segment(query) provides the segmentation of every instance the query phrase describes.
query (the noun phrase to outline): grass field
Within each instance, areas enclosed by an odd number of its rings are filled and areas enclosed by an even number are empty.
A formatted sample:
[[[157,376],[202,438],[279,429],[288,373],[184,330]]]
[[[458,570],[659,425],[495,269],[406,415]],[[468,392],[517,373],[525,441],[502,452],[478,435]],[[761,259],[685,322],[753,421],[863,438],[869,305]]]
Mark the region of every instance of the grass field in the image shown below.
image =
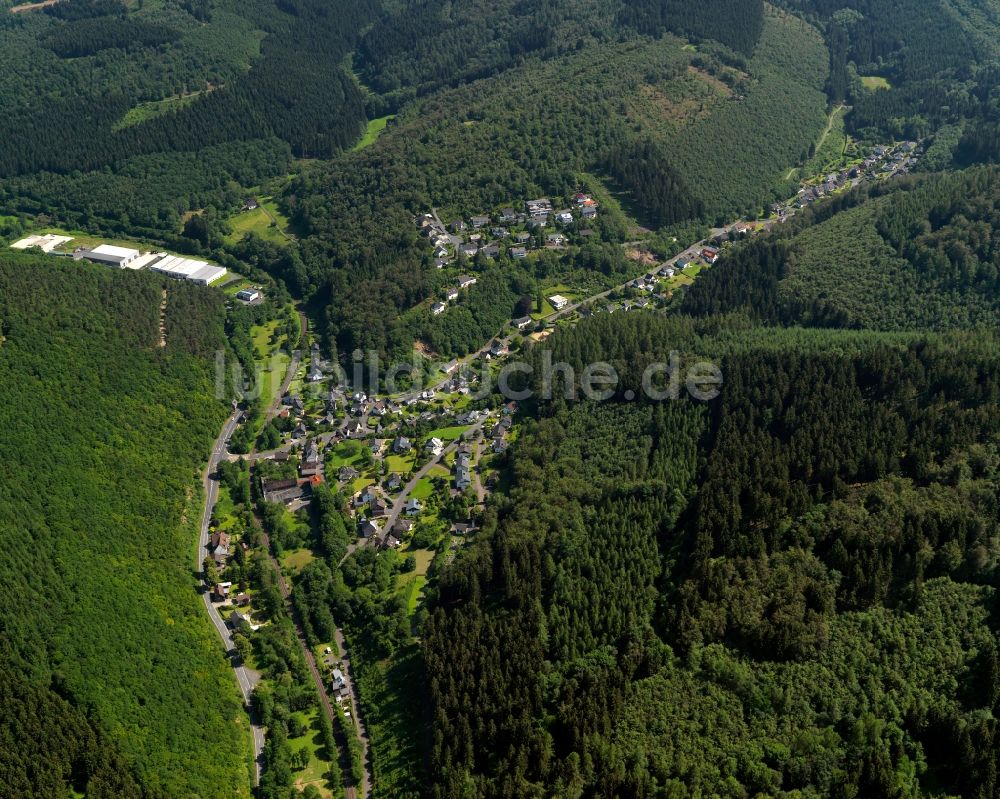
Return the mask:
[[[389,471],[402,474],[405,474],[413,470],[415,460],[413,453],[405,455],[390,455],[385,459]]]
[[[293,770],[294,785],[300,792],[308,785],[314,785],[326,799],[342,795],[340,787],[336,786],[336,794],[327,781],[326,774],[329,769],[328,755],[323,748],[321,735],[317,726],[317,709],[312,709],[307,713],[297,712],[293,715],[299,718],[306,726],[306,733],[298,738],[288,739],[289,746],[294,754],[304,751],[308,753],[308,762],[304,768]]]
[[[200,96],[214,89],[210,89],[182,95],[178,95],[155,101],[143,102],[130,109],[114,127],[115,131],[127,128],[180,109],[194,102]]]
[[[352,148],[356,151],[364,149],[374,143],[384,131],[389,121],[395,117],[395,115],[391,115],[369,121],[367,128],[364,134],[357,144]]]
[[[289,221],[281,212],[271,196],[258,197],[259,206],[255,209],[241,212],[232,216],[227,219],[233,231],[225,237],[228,243],[236,243],[249,233],[253,233],[265,240],[278,245],[283,245],[289,243],[288,227]]]
[[[468,429],[468,426],[452,426],[450,427],[439,428],[429,432],[427,438],[438,438],[445,442],[451,442],[459,439],[464,432]]]
[[[429,476],[423,478],[417,482],[410,496],[413,498],[423,501],[431,497],[434,493],[434,486],[431,478]]]
[[[862,85],[867,89],[873,91],[885,89],[884,90],[891,89],[891,84],[886,78],[878,76],[863,76],[861,79]]]
[[[314,553],[309,548],[304,548],[285,553],[281,559],[282,567],[290,571],[296,575],[304,568],[315,559]]]

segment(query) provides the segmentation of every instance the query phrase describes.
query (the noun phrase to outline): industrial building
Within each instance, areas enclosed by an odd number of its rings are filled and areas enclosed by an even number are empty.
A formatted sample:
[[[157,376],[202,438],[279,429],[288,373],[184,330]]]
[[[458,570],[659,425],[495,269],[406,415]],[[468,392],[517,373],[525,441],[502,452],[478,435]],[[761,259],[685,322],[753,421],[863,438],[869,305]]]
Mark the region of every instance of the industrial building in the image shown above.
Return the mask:
[[[128,268],[130,264],[140,257],[140,252],[133,249],[101,244],[89,250],[81,250],[77,255],[81,258],[94,262],[123,269]]]
[[[147,265],[149,269],[176,279],[183,279],[203,285],[209,285],[219,280],[227,274],[227,268],[211,265],[204,262],[180,257],[159,252],[154,260]]]
[[[55,248],[72,241],[71,237],[52,234],[45,235],[36,235],[25,238],[10,245],[12,249],[25,250],[36,247],[47,253],[52,252]]]

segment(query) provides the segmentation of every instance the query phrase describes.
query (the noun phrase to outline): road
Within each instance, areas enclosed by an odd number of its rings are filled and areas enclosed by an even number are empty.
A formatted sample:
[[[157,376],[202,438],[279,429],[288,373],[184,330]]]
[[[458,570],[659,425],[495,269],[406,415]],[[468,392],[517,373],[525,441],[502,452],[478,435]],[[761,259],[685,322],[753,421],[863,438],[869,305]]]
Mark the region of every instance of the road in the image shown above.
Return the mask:
[[[458,449],[462,442],[460,439],[452,442],[442,450],[441,454],[432,458],[417,471],[406,484],[387,515],[383,525],[383,530],[390,531],[400,516],[407,501],[421,479],[425,478],[435,466],[439,464],[448,454]],[[478,432],[482,430],[486,423],[492,419],[492,414],[488,414],[481,420],[467,429],[463,435],[467,439],[471,438]]]
[[[251,701],[253,691],[260,679],[259,674],[239,663],[235,658],[235,645],[227,625],[211,601],[210,594],[206,589],[202,596],[208,614],[224,644],[227,654],[232,658],[233,668],[249,715],[253,738],[255,771],[254,786],[259,785],[261,774],[261,758],[265,739],[264,730],[257,722]],[[208,551],[211,516],[218,496],[219,483],[215,476],[218,465],[226,456],[226,447],[239,422],[241,412],[235,411],[228,419],[215,443],[203,477],[204,503],[196,565],[197,572],[201,572],[203,560]]]

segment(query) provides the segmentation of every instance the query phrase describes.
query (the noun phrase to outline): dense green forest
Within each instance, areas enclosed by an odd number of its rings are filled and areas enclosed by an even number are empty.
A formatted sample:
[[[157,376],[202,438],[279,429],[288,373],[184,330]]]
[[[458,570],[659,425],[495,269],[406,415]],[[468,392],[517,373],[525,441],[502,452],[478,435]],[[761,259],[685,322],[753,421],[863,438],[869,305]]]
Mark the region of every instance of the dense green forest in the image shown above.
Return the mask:
[[[441,576],[435,609],[426,627],[425,659],[434,700],[431,796],[766,796],[803,797],[995,796],[997,647],[993,595],[997,558],[997,411],[1000,383],[995,340],[753,329],[746,322],[618,315],[591,320],[551,338],[553,357],[579,367],[599,358],[621,367],[621,389],[639,389],[643,367],[678,347],[687,357],[718,359],[726,379],[723,394],[714,402],[544,404],[535,411],[512,457],[513,486],[488,517],[484,538]]]
[[[249,730],[232,675],[196,592],[191,559],[200,508],[197,476],[226,411],[214,396],[211,353],[222,345],[223,310],[215,292],[148,274],[123,273],[54,259],[0,257],[0,358],[3,453],[0,583],[0,693],[4,693],[0,793],[4,797],[134,796],[249,796]],[[158,347],[161,293],[167,290],[166,348]]]

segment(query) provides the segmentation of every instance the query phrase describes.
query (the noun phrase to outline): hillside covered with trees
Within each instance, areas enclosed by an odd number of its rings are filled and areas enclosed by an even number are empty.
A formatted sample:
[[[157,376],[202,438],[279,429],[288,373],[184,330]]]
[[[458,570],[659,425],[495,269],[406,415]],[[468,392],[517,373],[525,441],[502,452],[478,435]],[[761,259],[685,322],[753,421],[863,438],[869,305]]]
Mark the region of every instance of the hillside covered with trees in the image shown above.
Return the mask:
[[[681,308],[697,315],[742,311],[766,323],[869,328],[882,330],[995,328],[1000,320],[1000,253],[997,249],[998,214],[995,205],[1000,179],[996,166],[897,182],[890,188],[862,189],[775,231],[767,242],[759,242],[734,252],[723,268],[708,274],[685,295]]]
[[[120,273],[52,259],[0,256],[0,359],[3,514],[0,524],[0,689],[4,710],[0,724],[0,797],[107,797],[250,796],[249,728],[231,673],[196,591],[192,548],[200,518],[199,473],[226,411],[214,395],[211,352],[222,345],[222,309],[215,292],[146,274]],[[161,293],[167,291],[167,347],[158,347]]]
[[[997,626],[993,595],[996,578],[998,360],[995,340],[753,329],[744,322],[617,315],[598,317],[551,338],[552,357],[580,368],[597,358],[621,367],[621,390],[638,389],[642,368],[677,347],[688,358],[716,358],[726,378],[722,396],[711,402],[544,404],[535,410],[512,457],[513,487],[488,516],[484,536],[441,577],[436,606],[426,627],[425,660],[434,697],[431,796],[721,796],[878,797],[948,795],[985,798],[996,793]]]
[[[828,57],[820,33],[795,17],[772,10],[759,19],[761,32],[751,59],[714,41],[695,48],[668,32],[655,40],[641,35],[623,42],[585,42],[568,54],[520,66],[462,87],[437,92],[410,105],[372,146],[304,174],[289,185],[285,198],[302,240],[302,268],[280,276],[296,291],[308,294],[329,319],[325,331],[340,353],[360,347],[391,353],[409,352],[415,335],[403,313],[432,294],[437,287],[432,252],[413,226],[414,215],[435,206],[446,220],[491,211],[538,196],[566,196],[582,184],[608,185],[619,191],[638,218],[653,227],[694,220],[727,221],[745,211],[754,212],[788,193],[787,168],[805,156],[823,128]],[[623,241],[628,229],[610,215],[597,223],[604,239]]]

